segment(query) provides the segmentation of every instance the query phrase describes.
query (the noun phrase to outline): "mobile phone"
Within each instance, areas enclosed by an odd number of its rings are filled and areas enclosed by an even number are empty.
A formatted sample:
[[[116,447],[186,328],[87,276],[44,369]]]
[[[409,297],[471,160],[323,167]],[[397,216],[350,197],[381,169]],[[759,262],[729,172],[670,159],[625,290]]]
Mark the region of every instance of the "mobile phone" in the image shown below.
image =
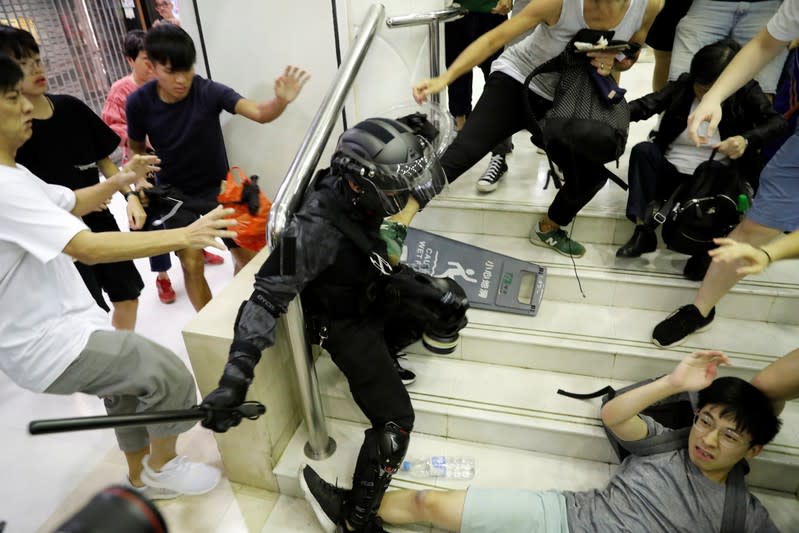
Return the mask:
[[[612,45],[601,47],[594,47],[583,49],[578,48],[574,51],[578,53],[599,52],[615,52],[627,50],[629,48],[629,44],[620,44],[618,45]]]

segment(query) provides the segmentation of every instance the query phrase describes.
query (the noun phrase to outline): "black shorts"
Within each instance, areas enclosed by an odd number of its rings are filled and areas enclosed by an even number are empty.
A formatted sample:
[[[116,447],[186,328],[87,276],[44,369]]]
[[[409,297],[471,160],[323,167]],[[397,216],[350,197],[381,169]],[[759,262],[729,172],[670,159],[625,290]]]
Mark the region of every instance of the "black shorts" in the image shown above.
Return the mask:
[[[686,14],[692,3],[692,0],[670,0],[665,2],[664,6],[654,21],[649,31],[645,43],[657,51],[672,51],[676,32],[676,27],[679,22]]]
[[[193,193],[185,193],[173,186],[159,186],[159,190],[164,192],[156,199],[151,196],[150,205],[147,209],[147,221],[144,230],[172,229],[189,226],[203,215],[214,209],[219,203],[217,199],[218,191],[215,189]],[[228,249],[240,247],[231,239],[222,240]]]
[[[137,299],[145,285],[132,260],[128,261],[90,265],[76,262],[75,265],[90,292],[100,307],[108,311],[110,310],[103,296],[104,291],[112,303]],[[86,214],[82,219],[94,233],[120,231],[112,215],[107,211]]]

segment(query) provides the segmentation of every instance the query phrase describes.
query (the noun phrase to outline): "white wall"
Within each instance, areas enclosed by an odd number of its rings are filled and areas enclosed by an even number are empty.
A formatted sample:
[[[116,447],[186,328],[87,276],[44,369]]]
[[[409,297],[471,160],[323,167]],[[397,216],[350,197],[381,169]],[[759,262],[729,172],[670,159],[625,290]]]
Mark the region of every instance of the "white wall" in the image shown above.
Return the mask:
[[[333,22],[329,0],[307,0],[288,4],[271,0],[199,0],[198,5],[212,79],[230,86],[247,98],[259,101],[272,99],[275,79],[288,64],[297,65],[311,73],[312,77],[297,100],[274,122],[262,125],[223,112],[222,123],[230,165],[240,165],[247,173],[260,175],[264,193],[273,198],[301,142],[337,68],[332,28]],[[193,36],[198,49],[198,72],[204,70],[192,2],[180,1],[181,20],[185,29]],[[334,140],[343,129],[339,123],[333,133]]]
[[[246,97],[262,101],[273,97],[273,81],[288,63],[299,66],[313,74],[300,97],[272,124],[259,125],[242,118],[223,114],[222,122],[230,163],[242,166],[247,173],[259,175],[266,194],[273,198],[337,70],[331,0],[308,0],[287,4],[269,0],[197,0],[212,79],[230,86]],[[382,113],[398,104],[412,104],[411,87],[415,81],[428,76],[427,27],[391,29],[382,24],[346,102],[347,121],[350,126],[364,118]],[[343,57],[357,34],[357,28],[373,0],[334,0],[336,4]],[[445,0],[385,0],[386,16],[439,9],[449,2]],[[202,54],[193,5],[190,0],[180,0],[179,5],[182,24],[195,40],[198,49],[197,72],[205,75]],[[326,165],[343,126],[339,119],[319,165]]]

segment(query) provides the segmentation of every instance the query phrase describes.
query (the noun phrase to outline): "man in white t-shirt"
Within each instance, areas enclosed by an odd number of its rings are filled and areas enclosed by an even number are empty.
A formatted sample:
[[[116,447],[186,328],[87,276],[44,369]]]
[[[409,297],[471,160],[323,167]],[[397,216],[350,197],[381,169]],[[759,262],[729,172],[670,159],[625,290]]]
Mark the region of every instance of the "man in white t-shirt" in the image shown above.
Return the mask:
[[[0,54],[0,182],[4,188],[0,200],[0,307],[14,318],[0,321],[0,369],[20,386],[38,392],[65,394],[82,392],[103,398],[110,415],[188,408],[196,404],[195,384],[191,373],[174,353],[132,332],[114,331],[105,313],[97,307],[72,263],[73,258],[89,264],[138,258],[189,247],[222,246],[214,239],[236,235],[223,229],[232,222],[221,218],[232,211],[218,208],[187,228],[147,233],[92,233],[78,217],[99,208],[115,193],[156,168],[156,156],[138,156],[121,172],[100,184],[74,191],[44,182],[14,161],[17,150],[32,134],[32,104],[20,93],[23,72],[14,60]],[[213,489],[220,477],[219,470],[178,457],[175,448],[177,437],[195,422],[117,429],[117,440],[128,461],[130,483],[152,498],[169,498],[182,494],[200,494]]]

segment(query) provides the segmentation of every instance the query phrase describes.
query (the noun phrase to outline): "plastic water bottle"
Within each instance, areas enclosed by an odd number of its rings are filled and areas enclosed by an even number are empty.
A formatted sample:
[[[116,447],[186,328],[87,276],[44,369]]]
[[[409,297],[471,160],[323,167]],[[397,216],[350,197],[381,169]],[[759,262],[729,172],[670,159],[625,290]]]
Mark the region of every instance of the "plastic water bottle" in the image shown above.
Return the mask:
[[[475,461],[473,457],[459,456],[434,456],[430,457],[423,457],[413,460],[405,460],[402,465],[401,470],[408,473],[413,477],[420,478],[429,478],[442,477],[452,479],[468,480],[473,478],[475,474]]]

